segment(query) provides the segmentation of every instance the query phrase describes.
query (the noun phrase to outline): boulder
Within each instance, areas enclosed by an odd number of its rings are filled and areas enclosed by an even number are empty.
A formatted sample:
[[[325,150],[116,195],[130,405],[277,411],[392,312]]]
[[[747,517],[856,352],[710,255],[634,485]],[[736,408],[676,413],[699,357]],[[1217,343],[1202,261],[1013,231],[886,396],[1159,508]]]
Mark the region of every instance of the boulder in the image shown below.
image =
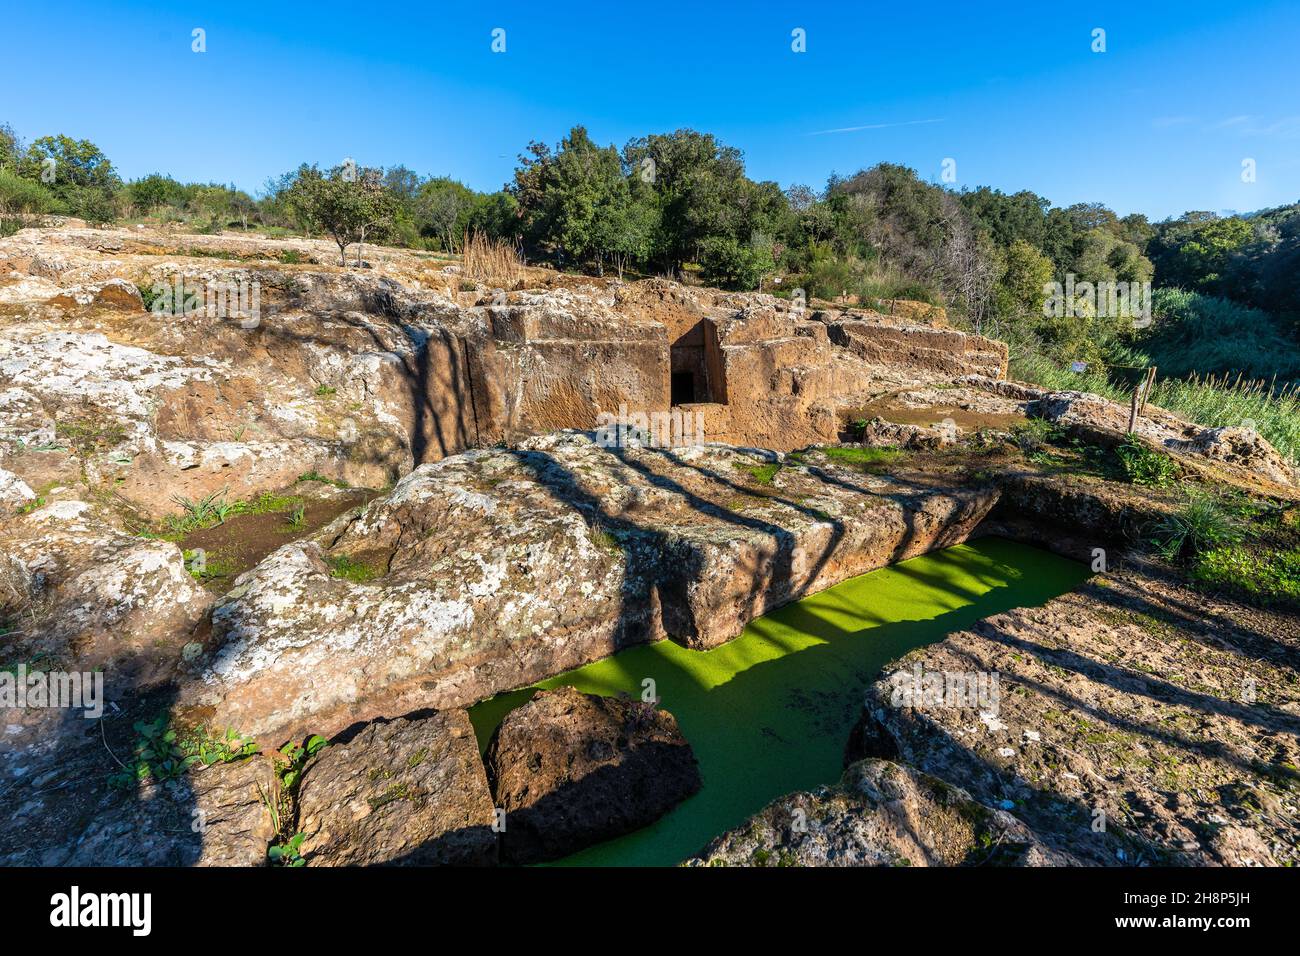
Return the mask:
[[[447,711],[428,716],[371,723],[349,739],[322,749],[303,773],[298,794],[298,828],[305,836],[299,852],[311,866],[394,865],[482,865],[496,862],[497,836],[493,830],[494,812],[473,729],[465,711]]]
[[[981,805],[965,791],[926,774],[889,761],[868,759],[849,765],[840,783],[779,798],[740,826],[715,839],[686,866],[1051,866],[1077,863],[1070,856],[1045,848],[1025,825],[1010,814]]]
[[[506,814],[502,851],[507,861],[523,864],[552,860],[649,825],[700,788],[700,775],[691,747],[682,735],[673,716],[649,703],[584,694],[568,686],[541,692],[505,717],[488,746],[486,761],[496,803]]]
[[[267,850],[277,834],[263,796],[276,793],[274,768],[267,758],[254,757],[193,770],[173,782],[145,786],[139,793],[109,795],[89,818],[88,823],[65,854],[44,857],[43,865],[95,866],[261,866],[267,863]]]
[[[964,540],[997,500],[993,488],[947,489],[868,475],[815,455],[798,465],[768,453],[712,446],[673,450],[601,447],[587,434],[569,433],[527,441],[517,448],[475,450],[415,469],[388,494],[310,537],[282,547],[240,578],[212,615],[213,639],[181,704],[202,708],[219,723],[275,742],[312,733],[330,734],[376,716],[461,707],[605,657],[626,646],[669,636],[690,647],[709,648],[737,637],[749,621],[782,604],[887,564]]]

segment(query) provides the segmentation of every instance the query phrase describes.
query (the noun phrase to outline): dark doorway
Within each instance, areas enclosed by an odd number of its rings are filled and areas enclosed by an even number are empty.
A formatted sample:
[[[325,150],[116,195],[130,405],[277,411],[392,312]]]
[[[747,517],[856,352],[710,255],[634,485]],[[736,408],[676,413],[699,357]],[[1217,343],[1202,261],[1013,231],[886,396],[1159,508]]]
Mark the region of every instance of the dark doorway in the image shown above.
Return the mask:
[[[676,406],[695,402],[695,385],[694,372],[672,372],[671,377],[671,405]]]

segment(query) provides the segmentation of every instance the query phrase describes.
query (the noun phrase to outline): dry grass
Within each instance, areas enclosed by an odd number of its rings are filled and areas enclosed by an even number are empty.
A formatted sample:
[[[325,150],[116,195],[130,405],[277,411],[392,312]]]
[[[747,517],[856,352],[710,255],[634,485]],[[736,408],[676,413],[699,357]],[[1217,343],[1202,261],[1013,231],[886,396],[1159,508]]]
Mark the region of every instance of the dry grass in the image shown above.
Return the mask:
[[[477,230],[471,234],[467,233],[464,239],[462,261],[462,275],[485,285],[509,291],[518,288],[524,280],[524,267],[514,246],[500,241],[493,240]]]

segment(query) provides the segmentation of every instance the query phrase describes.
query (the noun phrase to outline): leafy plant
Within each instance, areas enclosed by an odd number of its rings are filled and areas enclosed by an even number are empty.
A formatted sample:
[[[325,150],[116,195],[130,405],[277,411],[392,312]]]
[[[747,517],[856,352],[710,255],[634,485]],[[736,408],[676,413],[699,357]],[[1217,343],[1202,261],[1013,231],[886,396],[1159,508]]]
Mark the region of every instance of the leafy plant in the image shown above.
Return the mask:
[[[228,762],[244,758],[256,752],[256,742],[228,728],[223,737],[215,738],[203,727],[196,728],[182,737],[171,724],[167,715],[161,714],[153,719],[137,721],[132,725],[137,736],[132,748],[131,758],[120,771],[109,778],[110,786],[126,788],[146,779],[161,782],[176,779],[193,766]]]
[[[1149,448],[1134,436],[1130,435],[1116,449],[1116,455],[1127,480],[1134,484],[1150,486],[1163,486],[1171,483],[1179,476],[1179,467],[1169,455]]]
[[[308,760],[328,745],[328,740],[320,735],[312,735],[301,745],[290,743],[280,748],[279,754],[285,760],[285,765],[278,771],[281,784],[288,792],[295,792],[303,770]]]
[[[300,849],[306,834],[298,832],[287,840],[272,845],[268,850],[268,859],[272,865],[288,867],[303,867],[307,861],[300,855]]]
[[[1245,537],[1242,522],[1210,494],[1198,492],[1192,494],[1179,510],[1158,520],[1153,529],[1153,543],[1159,553],[1171,560],[1186,558],[1211,549],[1239,543]]]
[[[1059,439],[1062,433],[1060,428],[1044,419],[1031,418],[1013,428],[1012,433],[1013,440],[1019,449],[1026,455],[1032,454],[1041,450],[1045,444]]]
[[[338,555],[327,560],[331,575],[356,583],[366,583],[381,575],[381,571],[348,555]]]
[[[1230,544],[1212,548],[1196,556],[1188,576],[1199,585],[1223,590],[1241,592],[1266,602],[1283,601],[1295,604],[1300,602],[1300,549],[1257,553],[1238,545]]]

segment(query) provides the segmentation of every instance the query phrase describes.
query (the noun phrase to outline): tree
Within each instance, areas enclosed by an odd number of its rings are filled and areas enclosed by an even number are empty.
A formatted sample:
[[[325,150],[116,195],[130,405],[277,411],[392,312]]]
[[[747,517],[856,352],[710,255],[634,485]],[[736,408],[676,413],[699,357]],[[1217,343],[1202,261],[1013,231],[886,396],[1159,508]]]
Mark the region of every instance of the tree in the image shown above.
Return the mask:
[[[594,240],[598,248],[611,257],[621,281],[629,261],[645,261],[649,257],[658,223],[658,211],[651,194],[637,194],[626,181],[598,208]]]
[[[761,235],[755,237],[749,242],[743,243],[729,236],[711,236],[703,239],[700,260],[704,279],[722,286],[744,289],[756,289],[763,277],[775,268],[771,240]]]
[[[0,170],[12,170],[24,152],[22,144],[14,130],[8,123],[0,124]]]
[[[128,200],[133,208],[138,212],[147,215],[153,214],[161,207],[168,205],[181,205],[184,201],[184,190],[181,184],[171,177],[155,173],[129,183],[125,188]]]
[[[18,163],[19,175],[47,186],[59,202],[72,214],[94,221],[111,221],[114,212],[113,196],[120,187],[120,180],[103,151],[88,140],[73,140],[65,135],[42,137],[34,141]]]
[[[745,175],[741,151],[719,143],[713,135],[685,129],[669,134],[657,134],[628,141],[622,152],[623,172],[651,186],[659,212],[654,254],[660,265],[679,270],[686,261],[701,260],[705,239],[723,237],[734,239],[735,249],[747,242],[752,232],[768,224],[752,219],[757,196],[743,197],[744,189],[754,185]],[[780,189],[772,185],[772,189],[780,196]],[[713,244],[715,257],[720,246]]]
[[[602,244],[609,234],[600,224],[600,211],[617,208],[619,190],[625,187],[618,152],[612,147],[602,148],[593,143],[583,126],[573,128],[554,151],[545,144],[531,142],[516,171],[512,191],[516,197],[525,223],[524,231],[526,242],[539,251],[556,253],[562,261],[592,262],[601,270],[608,251]]]
[[[26,216],[52,211],[55,203],[53,196],[39,184],[18,176],[8,169],[0,168],[0,236],[10,235],[29,224]]]
[[[413,200],[414,217],[416,225],[422,235],[438,238],[441,248],[452,253],[458,249],[460,240],[469,226],[469,216],[474,204],[474,192],[459,182],[446,177],[435,177],[421,184]]]
[[[1024,315],[1034,316],[1040,313],[1045,296],[1044,289],[1053,279],[1053,264],[1049,258],[1028,242],[1019,238],[1010,244],[1005,253],[1005,269],[999,281],[999,303],[1004,310]]]
[[[340,166],[323,175],[315,167],[309,167],[299,174],[290,190],[289,202],[304,219],[329,233],[339,246],[342,266],[347,267],[346,247],[358,243],[357,266],[361,267],[361,247],[367,238],[379,239],[392,227],[397,204],[391,192],[383,186],[378,170],[369,169],[357,170],[354,176]]]

